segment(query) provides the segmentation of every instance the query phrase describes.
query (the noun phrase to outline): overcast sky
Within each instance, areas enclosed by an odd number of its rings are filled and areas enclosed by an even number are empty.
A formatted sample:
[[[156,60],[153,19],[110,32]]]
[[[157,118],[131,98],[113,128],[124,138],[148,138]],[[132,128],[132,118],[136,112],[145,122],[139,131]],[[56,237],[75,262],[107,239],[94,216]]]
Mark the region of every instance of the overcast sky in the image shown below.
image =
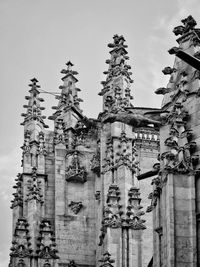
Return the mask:
[[[23,105],[27,102],[24,98],[28,91],[29,80],[34,77],[38,79],[42,89],[51,92],[59,92],[58,86],[62,84],[60,71],[68,60],[72,61],[75,70],[79,72],[77,86],[82,89],[80,96],[84,101],[81,105],[85,115],[95,118],[101,110],[102,102],[101,98],[98,94],[102,88],[100,82],[105,79],[103,73],[108,65],[104,61],[109,58],[109,51],[107,44],[112,41],[113,34],[123,34],[127,42],[130,61],[132,68],[134,83],[131,88],[134,96],[133,104],[137,106],[160,107],[161,98],[154,94],[155,89],[167,85],[167,78],[160,72],[164,67],[173,65],[174,58],[167,53],[168,49],[176,45],[176,39],[172,31],[174,27],[180,24],[180,20],[191,14],[200,26],[200,0],[194,0],[90,0],[0,0],[0,88],[1,92],[0,103],[1,112],[0,151],[0,261],[0,267],[7,267],[9,250],[11,243],[11,219],[10,200],[12,196],[14,181],[17,173],[21,171],[21,152],[20,147],[23,143],[23,127],[19,125],[22,120],[20,115],[23,111]],[[52,114],[51,106],[57,103],[52,95],[44,94],[46,110],[42,113],[48,116]]]

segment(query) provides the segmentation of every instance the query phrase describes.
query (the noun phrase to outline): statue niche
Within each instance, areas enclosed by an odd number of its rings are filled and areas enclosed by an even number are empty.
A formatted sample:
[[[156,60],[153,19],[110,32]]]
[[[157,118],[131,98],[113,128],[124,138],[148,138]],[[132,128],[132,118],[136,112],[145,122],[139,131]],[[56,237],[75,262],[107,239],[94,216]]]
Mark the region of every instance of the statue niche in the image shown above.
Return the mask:
[[[80,160],[78,155],[78,151],[74,151],[67,157],[69,157],[68,159],[70,163],[68,167],[66,169],[66,181],[71,182],[80,183],[84,183],[86,182],[87,174],[85,167],[80,165]]]

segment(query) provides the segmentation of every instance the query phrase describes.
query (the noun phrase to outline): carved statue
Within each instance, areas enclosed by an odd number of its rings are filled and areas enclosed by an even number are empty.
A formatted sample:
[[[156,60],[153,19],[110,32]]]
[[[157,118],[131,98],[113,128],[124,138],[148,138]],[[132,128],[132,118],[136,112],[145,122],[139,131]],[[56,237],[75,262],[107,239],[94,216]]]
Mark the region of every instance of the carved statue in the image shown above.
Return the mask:
[[[162,125],[161,124],[161,122],[159,121],[148,118],[147,116],[136,113],[128,112],[121,112],[116,114],[112,113],[107,114],[102,120],[104,123],[109,122],[111,123],[116,121],[124,123],[137,127],[147,126],[149,124],[153,124],[156,126]]]

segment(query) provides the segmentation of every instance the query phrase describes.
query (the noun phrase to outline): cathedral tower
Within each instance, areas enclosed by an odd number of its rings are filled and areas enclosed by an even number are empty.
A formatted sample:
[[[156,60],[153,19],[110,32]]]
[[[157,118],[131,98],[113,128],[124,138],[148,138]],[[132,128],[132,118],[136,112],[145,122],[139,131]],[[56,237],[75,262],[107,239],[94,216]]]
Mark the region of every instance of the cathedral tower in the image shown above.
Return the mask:
[[[35,78],[31,80],[28,102],[24,107],[28,110],[23,114],[24,137],[22,167],[22,173],[17,176],[14,197],[12,204],[13,214],[13,239],[10,257],[10,267],[63,267],[67,266],[94,267],[112,266],[119,267],[147,266],[152,257],[153,250],[152,231],[152,216],[148,209],[151,179],[147,179],[138,181],[137,177],[151,165],[156,164],[159,147],[158,129],[161,123],[148,115],[159,110],[151,108],[134,107],[131,102],[132,97],[131,93],[132,75],[128,59],[127,45],[123,36],[115,35],[111,44],[107,45],[111,48],[110,57],[106,62],[109,69],[105,72],[106,80],[102,82],[103,88],[99,94],[103,99],[103,109],[97,119],[84,117],[80,105],[81,99],[78,94],[80,90],[77,86],[78,81],[77,77],[78,73],[73,69],[73,65],[69,60],[66,64],[66,68],[61,71],[63,75],[59,94],[55,97],[59,100],[57,106],[52,107],[55,112],[48,118],[54,121],[54,129],[49,131],[44,121],[41,104],[43,100],[40,96],[40,86]]]

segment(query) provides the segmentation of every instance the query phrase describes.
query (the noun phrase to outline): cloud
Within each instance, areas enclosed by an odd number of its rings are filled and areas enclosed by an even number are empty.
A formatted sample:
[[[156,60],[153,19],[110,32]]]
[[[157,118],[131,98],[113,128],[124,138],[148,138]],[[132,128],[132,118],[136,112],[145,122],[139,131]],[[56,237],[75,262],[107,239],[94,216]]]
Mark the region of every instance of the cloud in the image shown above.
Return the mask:
[[[168,80],[169,77],[164,76],[161,71],[165,66],[173,66],[174,57],[169,55],[167,51],[172,47],[177,45],[175,41],[176,37],[172,31],[175,26],[181,25],[181,20],[191,14],[196,20],[200,18],[200,2],[197,0],[177,0],[174,4],[174,11],[167,14],[161,14],[156,17],[154,24],[152,34],[149,38],[148,55],[149,70],[151,74],[152,80],[152,86],[156,89],[159,87],[167,86]],[[197,24],[200,24],[200,21],[197,21]]]

